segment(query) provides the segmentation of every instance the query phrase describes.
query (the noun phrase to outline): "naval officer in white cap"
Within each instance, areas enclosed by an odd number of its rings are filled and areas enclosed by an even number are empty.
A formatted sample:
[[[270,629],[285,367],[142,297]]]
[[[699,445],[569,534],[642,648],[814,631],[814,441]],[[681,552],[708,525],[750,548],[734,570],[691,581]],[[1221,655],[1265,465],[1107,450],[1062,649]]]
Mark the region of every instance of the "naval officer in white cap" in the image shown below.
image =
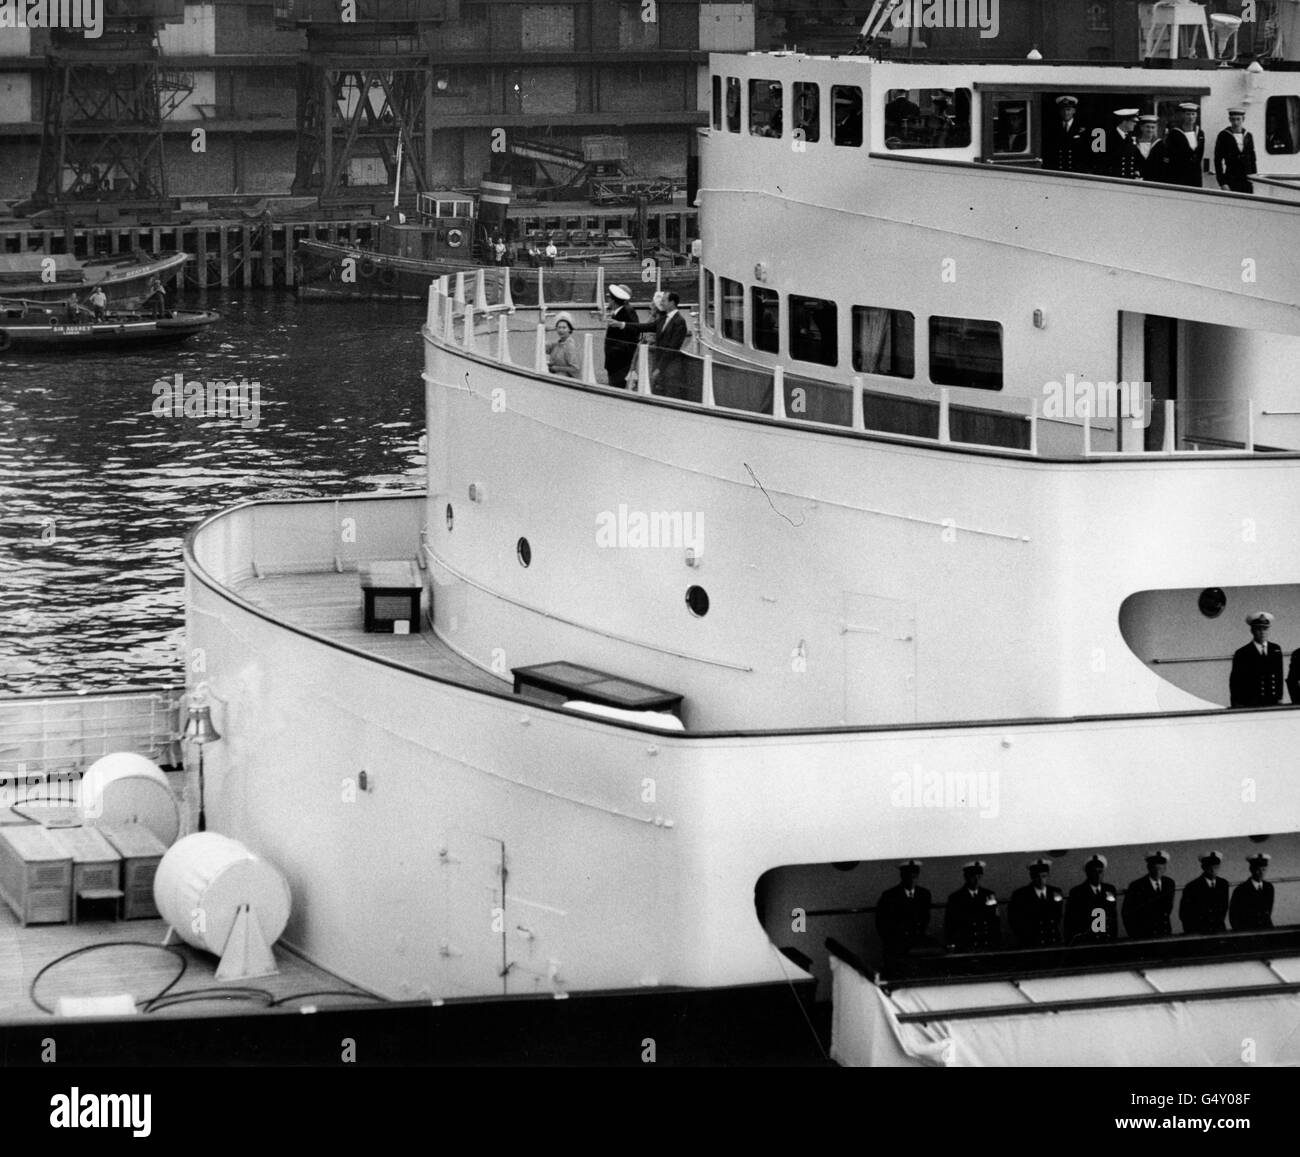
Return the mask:
[[[1265,611],[1255,611],[1247,615],[1245,620],[1252,632],[1252,641],[1236,651],[1233,656],[1230,678],[1230,706],[1235,707],[1254,707],[1279,705],[1282,701],[1283,683],[1283,657],[1281,647],[1266,638],[1275,616]]]

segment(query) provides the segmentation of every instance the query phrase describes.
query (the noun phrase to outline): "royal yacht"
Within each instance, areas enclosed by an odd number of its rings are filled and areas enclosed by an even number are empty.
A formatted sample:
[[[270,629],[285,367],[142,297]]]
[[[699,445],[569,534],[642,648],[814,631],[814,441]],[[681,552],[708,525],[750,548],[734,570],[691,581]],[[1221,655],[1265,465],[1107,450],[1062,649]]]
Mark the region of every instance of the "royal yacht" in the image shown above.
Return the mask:
[[[1161,67],[921,62],[763,52],[710,58],[711,124],[701,132],[701,311],[686,353],[638,349],[628,389],[609,386],[600,356],[608,312],[598,295],[575,313],[583,372],[575,379],[547,372],[554,309],[515,306],[472,277],[432,284],[423,328],[429,474],[425,492],[246,504],[209,518],[186,541],[190,692],[222,737],[200,747],[208,825],[279,865],[294,897],[284,941],[336,976],[386,998],[431,1004],[528,996],[574,1008],[588,995],[764,993],[830,1010],[829,1054],[843,1065],[1296,1064],[1300,1045],[1300,715],[1287,704],[1230,707],[1228,672],[1252,611],[1267,610],[1286,653],[1300,643],[1300,411],[1292,376],[1300,351],[1300,72],[1217,66],[1208,27],[1200,59]],[[1144,936],[1114,925],[1079,943],[946,944],[944,902],[976,859],[999,927],[1031,861],[1051,859],[1050,881],[1070,890],[1099,855],[1118,903],[1160,858],[1181,897],[1212,849],[1234,890],[1262,852],[1276,897],[1270,926]],[[1242,107],[1260,162],[1250,193],[1060,169],[1050,143],[1064,97],[1087,127],[1088,152],[1105,152],[1118,109],[1173,120],[1194,104],[1211,155],[1230,108]],[[924,949],[890,961],[877,933],[876,903],[912,859],[935,901]]]

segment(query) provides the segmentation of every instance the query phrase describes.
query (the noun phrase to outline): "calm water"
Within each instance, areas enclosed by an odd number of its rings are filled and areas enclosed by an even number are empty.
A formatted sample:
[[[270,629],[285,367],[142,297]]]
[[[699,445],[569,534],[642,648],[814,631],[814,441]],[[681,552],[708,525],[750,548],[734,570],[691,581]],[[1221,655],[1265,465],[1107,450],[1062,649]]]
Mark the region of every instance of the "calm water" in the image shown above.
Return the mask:
[[[0,694],[179,681],[183,606],[181,546],[184,534],[206,515],[242,500],[266,496],[295,497],[420,486],[423,481],[423,403],[418,304],[300,304],[290,293],[264,291],[209,299],[223,319],[207,333],[169,348],[59,356],[0,354]],[[238,418],[155,417],[153,383],[178,373],[187,381],[238,378],[261,382],[260,424],[247,430]]]

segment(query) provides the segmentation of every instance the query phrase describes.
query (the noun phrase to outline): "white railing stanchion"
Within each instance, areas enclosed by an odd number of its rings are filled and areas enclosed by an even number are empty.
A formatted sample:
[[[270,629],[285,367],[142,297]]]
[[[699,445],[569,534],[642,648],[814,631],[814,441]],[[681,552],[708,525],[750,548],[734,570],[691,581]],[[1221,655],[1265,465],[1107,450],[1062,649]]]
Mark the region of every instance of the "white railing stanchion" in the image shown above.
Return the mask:
[[[585,384],[592,385],[597,384],[595,372],[595,360],[593,334],[588,330],[583,336],[582,373],[581,381]]]
[[[437,277],[437,282],[441,295],[445,297],[450,297],[451,293],[451,282],[450,275],[444,274]]]
[[[707,408],[716,408],[716,403],[714,395],[713,370],[713,355],[707,351],[703,356],[702,383],[702,405]]]
[[[1254,453],[1254,425],[1253,402],[1251,398],[1246,399],[1246,426],[1245,449],[1247,453]]]
[[[445,307],[443,319],[444,325],[443,336],[445,341],[449,344],[454,344],[454,325],[455,303],[450,297],[444,297],[444,301]]]
[[[865,423],[863,399],[863,381],[860,375],[854,375],[851,379],[851,425],[854,430],[865,431]]]
[[[455,276],[456,278],[455,282],[454,299],[457,304],[462,306],[466,303],[465,290],[465,271],[458,271]]]
[[[1083,443],[1083,453],[1084,457],[1090,456],[1092,452],[1091,443],[1091,428],[1090,411],[1085,409],[1083,415],[1082,431]]]
[[[773,393],[772,416],[779,420],[786,420],[787,416],[784,395],[784,368],[778,364],[773,371]]]
[[[1174,401],[1170,399],[1164,402],[1164,424],[1162,452],[1168,454],[1174,453],[1176,448],[1176,435],[1175,424],[1176,414]]]
[[[507,313],[515,313],[515,307],[513,300],[511,282],[510,269],[506,269],[503,276],[502,297],[502,304]]]
[[[946,387],[941,387],[939,393],[938,436],[938,441],[945,444],[951,442],[950,423],[950,390]]]
[[[474,294],[476,308],[486,313],[488,304],[486,293],[486,280],[484,268],[479,268],[475,273]]]
[[[508,328],[508,318],[503,314],[498,314],[497,345],[497,360],[500,364],[507,365],[513,364],[509,349]]]
[[[1038,456],[1038,399],[1035,395],[1031,400],[1031,410],[1029,416],[1029,452],[1031,456]]]
[[[597,265],[596,276],[594,310],[603,317],[605,316],[605,271],[603,265]]]
[[[463,348],[467,351],[476,351],[475,334],[474,328],[475,322],[475,307],[471,304],[466,307],[463,320],[464,328],[462,338]]]
[[[645,342],[640,342],[637,349],[637,392],[643,395],[651,395],[649,347]]]
[[[655,286],[656,292],[662,292],[662,270],[657,258],[655,264]]]
[[[546,373],[548,369],[546,347],[546,326],[540,322],[536,328],[536,333],[534,357],[534,368],[536,372]]]
[[[537,273],[537,292],[539,316],[543,324],[546,319],[546,313],[544,276],[544,272],[543,268],[539,266]]]
[[[429,288],[426,318],[426,327],[432,332],[437,333],[437,326],[439,303],[437,288],[435,283],[431,281]]]

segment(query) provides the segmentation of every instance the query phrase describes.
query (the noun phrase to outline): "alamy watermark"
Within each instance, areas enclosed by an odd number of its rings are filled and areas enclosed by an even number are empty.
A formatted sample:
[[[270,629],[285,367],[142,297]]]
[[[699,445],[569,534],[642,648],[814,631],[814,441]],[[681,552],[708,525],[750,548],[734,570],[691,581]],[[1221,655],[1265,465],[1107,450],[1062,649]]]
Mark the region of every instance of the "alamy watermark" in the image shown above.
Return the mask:
[[[176,373],[172,379],[160,378],[153,385],[154,400],[150,409],[154,416],[169,418],[198,418],[229,417],[238,418],[243,429],[256,429],[260,421],[260,381],[237,380],[185,381],[182,374]]]
[[[981,38],[995,38],[1000,32],[1000,0],[877,0],[877,5],[869,17],[865,31],[868,39],[887,35],[892,29],[957,28],[977,28]]]
[[[925,771],[915,764],[911,772],[900,771],[892,775],[891,805],[895,807],[918,808],[978,808],[981,818],[996,818],[1000,810],[999,772],[989,772]]]
[[[1043,386],[1043,406],[1039,416],[1050,419],[1131,419],[1135,425],[1149,426],[1152,418],[1151,383],[1144,381],[1091,381],[1068,373],[1064,382],[1050,381]]]
[[[52,29],[81,29],[85,38],[98,39],[103,34],[103,0],[0,0],[0,30],[9,28]]]
[[[601,548],[670,548],[691,550],[697,559],[703,550],[703,512],[677,511],[655,511],[647,512],[632,510],[625,504],[619,504],[617,512],[603,511],[596,516],[596,545]]]

